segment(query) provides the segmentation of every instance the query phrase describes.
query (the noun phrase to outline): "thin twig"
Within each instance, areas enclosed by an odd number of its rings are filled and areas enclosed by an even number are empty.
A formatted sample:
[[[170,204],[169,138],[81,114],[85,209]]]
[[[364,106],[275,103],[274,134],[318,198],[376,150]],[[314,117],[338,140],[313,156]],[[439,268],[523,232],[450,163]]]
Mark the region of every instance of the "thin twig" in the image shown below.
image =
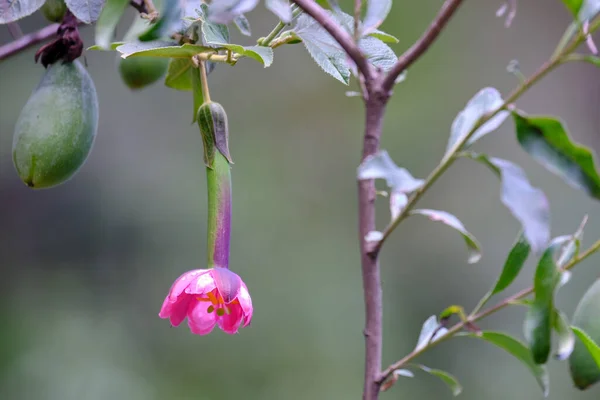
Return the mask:
[[[359,70],[364,76],[367,81],[371,81],[374,77],[374,70],[360,50],[348,32],[344,29],[320,6],[313,0],[293,0],[303,11],[314,19],[335,39],[354,62]]]
[[[56,34],[60,24],[53,24],[43,28],[38,31],[22,36],[21,38],[6,44],[0,47],[0,60],[5,59],[27,48],[50,38]]]
[[[360,36],[359,25],[361,17],[362,4],[362,0],[355,0],[354,5],[354,36],[353,34],[355,43],[358,43]]]
[[[378,382],[381,383],[391,375],[396,370],[401,368],[429,349],[452,337],[455,334],[464,329],[467,324],[476,322],[509,306],[517,301],[533,293],[534,287],[529,287],[511,296],[506,298],[493,306],[468,318],[467,320],[459,322],[450,328],[446,333],[435,340],[430,342],[424,347],[410,353],[400,360],[392,364],[381,373]],[[569,263],[564,266],[563,270],[570,270],[596,252],[600,249],[600,240],[598,240],[584,252],[572,259]]]
[[[438,14],[425,32],[406,52],[401,55],[396,63],[389,72],[382,80],[381,87],[384,92],[389,92],[395,84],[396,78],[424,53],[436,39],[458,8],[461,4],[463,0],[446,0]]]

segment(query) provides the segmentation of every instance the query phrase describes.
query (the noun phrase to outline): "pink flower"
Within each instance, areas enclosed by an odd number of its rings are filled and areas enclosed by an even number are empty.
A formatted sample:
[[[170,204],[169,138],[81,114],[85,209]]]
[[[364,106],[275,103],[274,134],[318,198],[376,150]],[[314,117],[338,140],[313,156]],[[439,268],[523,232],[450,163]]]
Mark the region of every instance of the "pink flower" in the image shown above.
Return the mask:
[[[216,324],[225,332],[229,334],[235,334],[240,326],[244,327],[250,324],[253,312],[252,302],[247,287],[238,275],[226,268],[216,267],[211,269],[199,269],[186,272],[175,281],[165,299],[159,314],[159,318],[169,318],[172,325],[177,327],[187,316],[190,329],[194,334],[205,335],[211,332]]]

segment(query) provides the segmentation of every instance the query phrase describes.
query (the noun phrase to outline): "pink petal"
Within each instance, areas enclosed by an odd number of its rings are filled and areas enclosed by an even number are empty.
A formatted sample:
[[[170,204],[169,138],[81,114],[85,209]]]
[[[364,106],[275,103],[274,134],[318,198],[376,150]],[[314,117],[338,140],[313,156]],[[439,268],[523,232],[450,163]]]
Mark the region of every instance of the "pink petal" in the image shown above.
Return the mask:
[[[238,300],[243,311],[245,322],[244,327],[249,325],[251,321],[253,313],[253,309],[252,302],[249,292],[246,285],[242,281],[242,286],[238,295]]]
[[[229,308],[229,314],[225,313],[223,316],[219,317],[218,322],[219,327],[225,332],[229,334],[233,334],[237,333],[238,329],[242,322],[244,318],[243,312],[241,306],[238,304],[232,304],[228,306]]]
[[[181,324],[186,317],[190,302],[195,300],[193,296],[180,296],[178,302],[173,305],[170,317],[170,321],[172,326],[177,326]]]
[[[215,309],[211,314],[207,312],[208,307],[213,305],[209,302],[193,301],[189,303],[187,317],[188,315],[188,324],[192,333],[200,335],[206,335],[212,331],[216,323],[217,314]]]
[[[192,282],[185,288],[185,292],[189,294],[193,294],[200,295],[205,294],[210,292],[216,288],[215,282],[211,273],[209,272],[212,270],[200,270],[205,272],[200,275],[196,276]]]
[[[197,269],[196,270],[192,270],[185,273],[180,276],[173,284],[169,292],[169,297],[171,297],[172,301],[176,299],[193,281],[195,279],[199,276],[204,274],[209,270]]]

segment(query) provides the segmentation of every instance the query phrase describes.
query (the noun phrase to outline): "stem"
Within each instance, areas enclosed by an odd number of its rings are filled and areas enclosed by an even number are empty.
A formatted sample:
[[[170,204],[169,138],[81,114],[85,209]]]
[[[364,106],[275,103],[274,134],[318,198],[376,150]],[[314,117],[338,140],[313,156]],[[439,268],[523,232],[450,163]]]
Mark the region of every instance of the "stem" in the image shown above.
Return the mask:
[[[200,77],[202,90],[202,94],[204,102],[205,103],[207,103],[211,101],[209,89],[208,84],[207,73],[205,63],[205,61],[200,61],[199,64]]]
[[[378,257],[369,253],[365,237],[367,233],[375,229],[375,206],[376,192],[374,180],[358,181],[359,207],[359,234],[365,309],[365,326],[364,330],[365,344],[365,366],[363,400],[377,400],[381,386],[377,381],[380,372],[382,356],[382,293]],[[385,109],[385,99],[373,96],[366,102],[366,123],[362,159],[374,154],[379,150],[379,142],[381,134]]]
[[[552,58],[555,58],[559,56],[570,41],[579,28],[579,24],[574,20],[567,28],[560,40],[557,46],[552,55]]]
[[[359,24],[361,18],[362,0],[355,0],[354,5],[354,31],[353,29],[355,43],[358,43],[359,39],[360,39]]]
[[[268,36],[263,39],[259,41],[258,45],[261,46],[269,46],[272,41],[281,33],[286,26],[284,22],[280,21],[276,26],[268,35]]]
[[[5,59],[25,49],[48,39],[55,35],[60,25],[58,24],[51,24],[35,32],[25,35],[18,39],[4,45],[0,47],[0,60]]]
[[[152,22],[158,18],[159,14],[155,6],[154,5],[152,0],[143,0],[143,3],[147,11],[146,14],[149,20]]]
[[[207,240],[208,268],[219,267],[228,268],[229,262],[229,256],[231,225],[231,205],[232,201],[231,188],[231,178],[230,165],[227,159],[217,149],[212,167],[206,167],[207,178],[208,200],[208,231]]]
[[[479,313],[475,313],[466,320],[459,322],[453,326],[442,336],[420,349],[410,353],[400,360],[392,364],[382,372],[378,380],[380,384],[386,379],[396,370],[401,368],[426,351],[448,339],[463,329],[467,324],[476,322],[507,307],[516,301],[521,299],[533,293],[534,287],[529,287],[505,299],[493,306]],[[596,252],[600,249],[600,240],[598,240],[584,252],[572,259],[569,263],[564,266],[563,270],[570,270]]]
[[[557,57],[553,57],[545,63],[530,77],[509,94],[507,98],[501,106],[492,112],[485,115],[473,126],[469,133],[456,143],[454,145],[440,163],[429,176],[426,180],[423,186],[412,195],[403,209],[384,231],[382,239],[375,245],[372,251],[375,255],[379,252],[383,244],[399,224],[407,217],[412,209],[425,193],[452,164],[456,158],[457,153],[461,150],[477,130],[481,126],[501,111],[506,109],[532,86],[556,67],[561,64],[563,56],[572,52],[583,40],[580,34],[577,39],[564,49],[562,53]]]

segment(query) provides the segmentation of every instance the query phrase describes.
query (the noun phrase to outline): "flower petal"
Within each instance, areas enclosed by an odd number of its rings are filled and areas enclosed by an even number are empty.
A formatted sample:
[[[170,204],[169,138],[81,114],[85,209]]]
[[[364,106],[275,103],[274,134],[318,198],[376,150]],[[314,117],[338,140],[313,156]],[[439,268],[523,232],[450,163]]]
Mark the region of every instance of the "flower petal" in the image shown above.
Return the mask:
[[[192,294],[198,294],[196,295],[206,294],[210,292],[216,288],[215,282],[213,277],[209,270],[200,270],[205,272],[193,278],[195,279],[185,288],[185,293]]]
[[[193,301],[189,303],[187,315],[188,317],[188,324],[192,333],[200,335],[205,335],[211,332],[215,326],[217,317],[216,310],[211,313],[207,311],[208,307],[213,305],[209,302]]]
[[[239,304],[235,303],[227,306],[229,309],[229,314],[226,313],[222,316],[218,318],[218,324],[221,329],[225,332],[229,334],[233,334],[237,333],[240,326],[244,318],[243,310]]]
[[[176,326],[180,325],[182,321],[186,318],[190,302],[194,300],[194,297],[189,295],[179,297],[177,302],[173,303],[169,303],[167,307],[169,313],[168,317],[170,318],[171,325],[176,327]],[[160,314],[158,315],[165,318]],[[161,314],[163,311],[161,309]]]
[[[169,297],[174,301],[193,281],[195,279],[199,276],[201,276],[209,270],[201,269],[195,269],[197,270],[192,270],[185,273],[180,276],[173,284],[169,292]]]
[[[251,321],[253,314],[253,307],[251,298],[248,290],[246,285],[242,281],[242,286],[240,289],[238,296],[238,300],[240,304],[243,311],[245,323],[244,322],[244,327],[249,325]]]

